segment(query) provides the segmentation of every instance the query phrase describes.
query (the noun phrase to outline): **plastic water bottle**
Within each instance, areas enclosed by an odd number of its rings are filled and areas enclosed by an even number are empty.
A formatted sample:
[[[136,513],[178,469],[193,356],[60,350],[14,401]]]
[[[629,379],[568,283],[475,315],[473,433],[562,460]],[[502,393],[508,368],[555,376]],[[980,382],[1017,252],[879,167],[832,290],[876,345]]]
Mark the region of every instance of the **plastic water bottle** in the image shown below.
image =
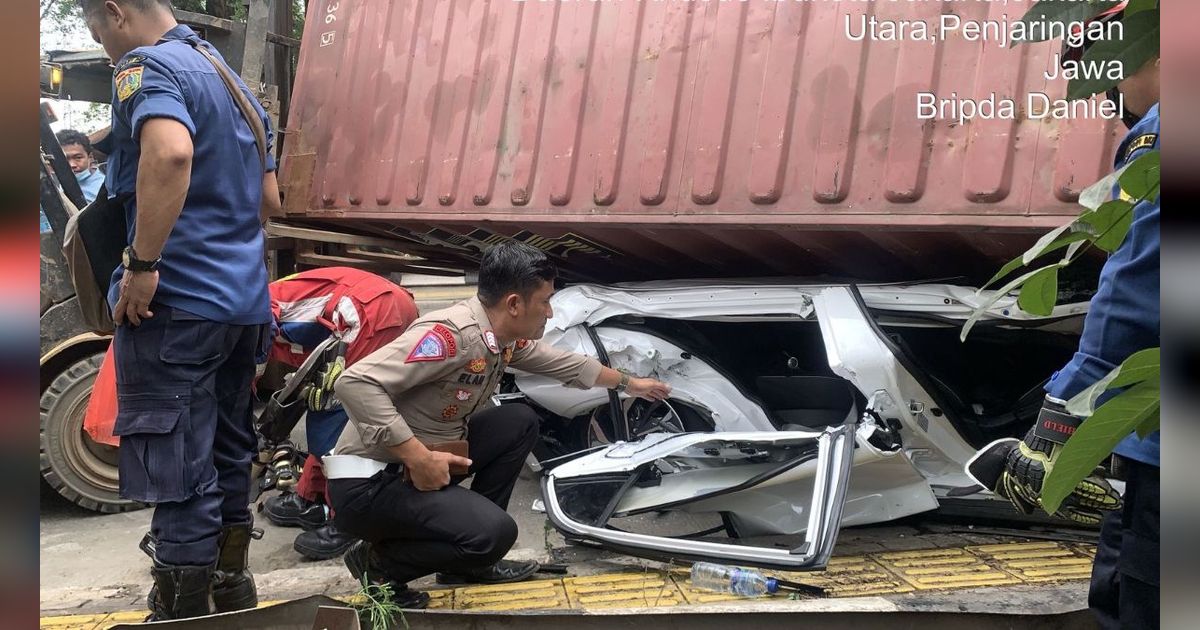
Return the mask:
[[[691,580],[694,587],[710,590],[729,593],[747,597],[753,597],[777,593],[779,586],[778,581],[773,578],[768,578],[755,571],[751,570],[704,562],[697,562],[691,566]]]

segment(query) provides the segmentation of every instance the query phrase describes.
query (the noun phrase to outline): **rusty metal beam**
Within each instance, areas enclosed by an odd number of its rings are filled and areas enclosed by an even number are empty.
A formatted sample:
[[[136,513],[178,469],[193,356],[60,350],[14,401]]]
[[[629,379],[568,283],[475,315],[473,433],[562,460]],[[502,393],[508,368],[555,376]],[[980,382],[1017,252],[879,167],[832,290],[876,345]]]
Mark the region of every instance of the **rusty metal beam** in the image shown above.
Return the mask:
[[[319,267],[340,266],[347,266],[377,273],[408,273],[454,277],[462,276],[462,272],[430,267],[425,267],[388,261],[370,260],[347,256],[319,254],[309,251],[296,253],[295,260],[297,264],[307,265]]]

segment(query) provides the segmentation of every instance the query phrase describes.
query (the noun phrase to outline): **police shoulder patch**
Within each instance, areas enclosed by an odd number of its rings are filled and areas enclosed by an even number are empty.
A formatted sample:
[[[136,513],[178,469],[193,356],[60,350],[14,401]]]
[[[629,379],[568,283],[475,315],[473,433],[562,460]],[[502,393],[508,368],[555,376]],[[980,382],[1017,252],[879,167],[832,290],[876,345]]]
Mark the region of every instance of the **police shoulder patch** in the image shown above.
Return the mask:
[[[1146,133],[1138,136],[1130,140],[1126,145],[1122,159],[1122,163],[1126,163],[1138,150],[1151,148],[1157,142],[1158,134],[1154,133]]]
[[[417,342],[408,356],[405,363],[428,361],[441,361],[455,356],[457,352],[456,342],[452,332],[443,325],[437,324]]]
[[[115,87],[118,100],[122,102],[126,100],[135,93],[142,87],[142,78],[144,67],[139,65],[123,68],[114,78]]]
[[[432,330],[432,333],[438,335],[446,345],[448,357],[454,357],[457,353],[457,344],[453,332],[447,327],[442,324],[436,324]]]

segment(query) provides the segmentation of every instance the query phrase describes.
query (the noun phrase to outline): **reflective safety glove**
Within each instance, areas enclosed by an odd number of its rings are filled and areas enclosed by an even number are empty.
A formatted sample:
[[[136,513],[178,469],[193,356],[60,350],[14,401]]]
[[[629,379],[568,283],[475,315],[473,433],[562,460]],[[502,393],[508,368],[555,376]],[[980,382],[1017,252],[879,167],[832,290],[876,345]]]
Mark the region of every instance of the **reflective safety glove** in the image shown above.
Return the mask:
[[[1023,440],[1008,438],[995,441],[982,449],[966,464],[966,472],[979,483],[1008,500],[1023,514],[1031,514],[1035,508],[1043,508],[1040,495],[1045,477],[1050,473],[1063,445],[1084,419],[1067,413],[1064,401],[1047,396],[1034,427],[1030,429]],[[1055,515],[1085,525],[1097,525],[1100,521],[1104,511],[1119,509],[1122,504],[1121,497],[1102,476],[1102,471],[1098,468],[1093,474],[1080,481],[1060,506]]]
[[[307,388],[306,399],[308,409],[316,411],[324,411],[335,407],[339,404],[335,396],[334,385],[345,370],[345,357],[346,345],[343,341],[330,348],[333,355],[324,365],[321,370],[315,377],[312,384]]]

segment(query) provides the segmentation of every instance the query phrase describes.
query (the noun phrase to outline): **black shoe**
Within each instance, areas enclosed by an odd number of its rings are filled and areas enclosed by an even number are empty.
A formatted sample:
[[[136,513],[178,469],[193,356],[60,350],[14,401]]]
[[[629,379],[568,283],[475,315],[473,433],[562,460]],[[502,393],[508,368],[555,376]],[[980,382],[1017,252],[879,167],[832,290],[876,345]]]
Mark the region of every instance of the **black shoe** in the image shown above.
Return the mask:
[[[226,612],[256,608],[258,602],[256,587],[253,576],[248,567],[248,545],[255,534],[251,523],[223,527],[218,542],[218,559],[213,576],[213,598],[217,612]]]
[[[202,567],[157,565],[152,568],[154,583],[148,604],[151,612],[146,621],[157,621],[198,617],[213,614],[215,609],[212,593],[213,566]]]
[[[320,503],[308,501],[294,492],[288,492],[266,499],[264,506],[264,512],[270,522],[281,527],[300,527],[306,531],[324,526],[327,521],[324,505]]]
[[[294,549],[304,557],[314,560],[325,560],[342,555],[357,539],[351,535],[341,532],[331,521],[322,527],[299,534],[294,542]]]
[[[406,609],[426,609],[430,598],[428,593],[409,589],[406,584],[387,579],[384,573],[374,560],[370,544],[364,541],[356,540],[352,544],[343,557],[343,561],[352,575],[360,584],[365,586],[364,575],[373,584],[390,584],[392,589],[392,599],[399,607]]]
[[[522,562],[502,560],[488,567],[454,573],[436,573],[436,583],[447,585],[466,584],[498,584],[522,581],[532,576],[540,568],[536,561]]]

